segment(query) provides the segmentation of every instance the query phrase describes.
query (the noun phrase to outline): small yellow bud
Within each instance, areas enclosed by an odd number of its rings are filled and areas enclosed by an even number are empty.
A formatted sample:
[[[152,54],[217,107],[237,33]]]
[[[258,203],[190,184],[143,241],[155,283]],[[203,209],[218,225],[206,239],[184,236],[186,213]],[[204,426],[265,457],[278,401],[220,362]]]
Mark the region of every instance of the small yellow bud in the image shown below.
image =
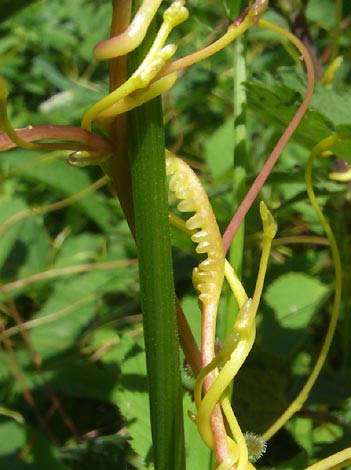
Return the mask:
[[[142,64],[136,73],[136,77],[140,78],[141,84],[140,82],[141,87],[147,86],[160,71],[174,54],[176,52],[177,46],[174,44],[168,44],[158,51],[150,61],[145,63],[145,66]]]
[[[173,28],[178,25],[185,21],[189,17],[189,12],[185,6],[185,0],[175,0],[171,5],[164,13],[163,20],[169,24],[171,28]]]
[[[277,224],[273,217],[271,213],[264,202],[262,200],[260,203],[260,213],[263,225],[263,228],[264,234],[267,238],[272,239],[275,237],[277,230]]]

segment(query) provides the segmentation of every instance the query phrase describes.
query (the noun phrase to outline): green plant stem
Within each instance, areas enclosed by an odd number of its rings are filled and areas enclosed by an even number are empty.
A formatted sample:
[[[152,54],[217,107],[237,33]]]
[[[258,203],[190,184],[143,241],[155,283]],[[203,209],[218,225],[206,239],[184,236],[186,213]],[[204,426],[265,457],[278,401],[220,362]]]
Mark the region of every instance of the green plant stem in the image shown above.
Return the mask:
[[[233,187],[232,194],[233,208],[235,211],[245,194],[246,184],[245,185],[246,175],[245,162],[247,161],[246,134],[246,115],[245,110],[246,94],[242,84],[246,79],[246,66],[244,54],[244,42],[243,38],[238,38],[234,43],[234,69],[235,73],[234,78],[233,98],[234,110],[234,144],[233,167]],[[229,251],[229,260],[240,278],[241,276],[244,244],[245,226],[244,221],[239,228],[234,238]],[[238,311],[238,306],[233,295],[230,292],[227,305],[225,332],[225,338],[230,334]]]
[[[149,390],[154,462],[156,470],[176,469],[183,470],[185,466],[182,402],[179,357],[179,346],[177,333],[170,239],[168,216],[168,199],[165,169],[165,149],[161,100],[157,98],[130,112],[128,123],[129,153],[130,157],[136,236],[139,258],[139,272]],[[156,33],[156,26],[153,22],[142,45],[128,56],[129,72],[135,70],[145,56]],[[133,4],[134,11],[140,6],[141,0],[136,0]]]
[[[341,26],[343,7],[343,1],[341,0],[336,0],[335,3],[335,24],[331,37],[331,60],[334,60],[339,54],[340,43],[341,31]]]

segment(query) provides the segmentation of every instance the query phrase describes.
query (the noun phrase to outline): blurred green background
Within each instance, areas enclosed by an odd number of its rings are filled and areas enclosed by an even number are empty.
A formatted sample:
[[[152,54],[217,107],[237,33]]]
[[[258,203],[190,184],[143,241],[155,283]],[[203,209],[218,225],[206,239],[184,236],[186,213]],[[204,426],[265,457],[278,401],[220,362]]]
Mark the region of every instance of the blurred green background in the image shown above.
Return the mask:
[[[17,149],[0,154],[0,309],[1,313],[0,388],[0,469],[113,469],[152,468],[148,405],[140,308],[136,249],[121,210],[108,184],[62,209],[45,213],[37,210],[83,191],[103,175],[98,167],[79,169],[67,166],[67,153],[55,152],[47,154]],[[346,1],[276,0],[266,14],[267,19],[287,27],[309,41],[319,79],[310,109],[260,195],[271,209],[280,227],[274,244],[258,324],[257,344],[235,382],[234,407],[244,431],[263,432],[282,412],[300,389],[320,348],[328,323],[335,276],[325,236],[308,200],[302,172],[312,146],[339,128],[351,131],[350,3]],[[49,123],[78,125],[85,110],[108,91],[108,66],[93,59],[92,48],[100,40],[108,37],[111,7],[108,0],[77,0],[17,2],[2,1],[0,16],[0,71],[10,90],[8,112],[14,127]],[[350,236],[351,219],[350,186],[328,180],[328,173],[351,160],[350,139],[336,147],[336,158],[319,160],[315,170],[317,195],[335,230],[344,264],[344,295],[339,325],[328,361],[306,405],[271,442],[257,468],[297,470],[350,444],[351,405]],[[209,195],[222,231],[232,216],[234,70],[232,46],[212,58],[192,67],[164,97],[167,146],[185,158],[199,173]],[[244,119],[247,131],[246,186],[250,184],[301,101],[305,87],[305,77],[296,52],[271,33],[254,27],[245,38],[246,73]],[[234,6],[227,0],[187,1],[191,17],[172,34],[179,57],[207,44],[227,29]],[[178,294],[196,336],[199,332],[200,314],[191,283],[191,269],[199,262],[191,240],[172,229],[175,280]],[[249,294],[254,288],[259,258],[261,225],[256,203],[247,216],[242,278]],[[185,416],[188,469],[195,470],[211,469],[211,457],[197,435],[196,426]],[[184,364],[185,411],[195,409],[190,395],[194,380]],[[344,58],[331,83],[321,83],[326,70],[338,55]],[[228,291],[225,285],[218,326],[222,332]]]

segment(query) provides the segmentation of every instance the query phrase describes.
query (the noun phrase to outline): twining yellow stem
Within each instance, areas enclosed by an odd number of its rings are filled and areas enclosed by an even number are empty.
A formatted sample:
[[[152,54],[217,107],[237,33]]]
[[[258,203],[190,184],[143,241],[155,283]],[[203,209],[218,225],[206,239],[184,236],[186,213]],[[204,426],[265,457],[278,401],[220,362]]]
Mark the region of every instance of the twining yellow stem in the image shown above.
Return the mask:
[[[255,291],[252,299],[245,300],[246,294],[239,289],[239,301],[240,310],[231,335],[225,342],[221,351],[198,375],[194,391],[195,401],[198,411],[196,421],[200,435],[208,447],[213,448],[213,439],[210,426],[210,416],[215,405],[219,402],[224,406],[231,431],[239,451],[238,470],[246,470],[248,462],[248,453],[246,444],[236,420],[234,413],[229,411],[230,404],[222,396],[246,359],[253,345],[256,333],[255,318],[262,292],[272,239],[275,235],[277,227],[270,213],[261,201],[260,208],[264,231],[262,253]],[[202,400],[201,395],[202,382],[207,373],[227,361]],[[237,291],[237,283],[234,276],[235,287]]]
[[[178,73],[174,72],[150,84],[146,89],[138,90],[113,104],[99,114],[99,120],[112,118],[116,116],[127,112],[139,106],[169,90],[175,83],[178,77]]]
[[[231,289],[238,304],[239,308],[247,301],[248,297],[242,284],[238,277],[237,273],[235,271],[228,261],[226,259],[225,264],[225,276],[228,283]]]
[[[7,103],[9,92],[4,80],[0,75],[0,131],[4,131],[9,137],[16,145],[27,149],[34,150],[40,148],[40,145],[25,141],[18,135],[12,126],[8,118],[7,111]]]
[[[244,18],[231,24],[225,34],[215,42],[204,48],[189,55],[175,61],[164,67],[159,76],[163,76],[175,71],[186,68],[217,53],[232,42],[238,37],[243,34],[252,26],[257,23],[260,17],[264,12],[268,5],[268,0],[257,0],[245,13]]]
[[[184,1],[174,1],[171,5],[165,12],[163,16],[163,22],[152,46],[142,63],[126,82],[108,95],[93,105],[85,114],[82,121],[82,128],[90,130],[93,120],[104,110],[139,89],[146,88],[170,59],[176,51],[176,45],[170,44],[165,46],[166,41],[172,29],[187,19],[189,12],[183,5]]]
[[[95,57],[100,60],[109,59],[125,55],[138,47],[142,42],[146,34],[147,30],[159,7],[163,0],[144,0],[140,8],[134,17],[132,22],[124,32],[111,38],[100,42],[95,46],[94,51]],[[130,8],[130,2],[125,0],[126,8]]]
[[[256,23],[266,8],[268,2],[265,0],[258,0],[256,3],[246,10],[241,18],[235,21],[221,38],[209,46],[190,55],[176,61],[169,65],[166,65],[166,59],[159,68],[158,77],[152,79],[149,84],[138,85],[134,78],[129,83],[128,88],[119,88],[112,94],[102,100],[87,112],[91,112],[91,121],[98,116],[100,121],[126,112],[146,102],[170,89],[174,84],[178,77],[177,71],[187,67],[214,54],[225,47],[239,36],[243,34],[247,29]],[[119,56],[132,50],[133,41],[125,42],[129,34],[133,33],[133,39],[142,33],[137,28],[132,26],[139,14],[144,15],[141,8],[134,19],[130,27],[126,32],[109,40],[104,41],[97,46],[96,51],[100,51],[98,58],[110,58]],[[155,52],[159,50],[161,42],[156,40],[148,54],[152,56]],[[177,0],[171,5],[175,8],[182,8],[185,12],[184,1]],[[87,114],[82,123],[83,128],[89,129]],[[158,37],[162,37],[163,32],[162,28],[168,33],[168,25],[163,24]],[[101,51],[105,51],[108,55],[103,56]],[[154,2],[152,7],[156,7],[156,2]],[[111,47],[114,43],[115,50]],[[104,102],[104,107],[102,107],[102,101]],[[151,10],[147,7],[150,14]]]
[[[350,182],[351,180],[351,167],[344,172],[332,172],[329,174],[329,178],[335,181],[344,182]]]
[[[261,202],[261,215],[264,227],[264,240],[257,285],[253,296],[254,301],[248,300],[245,290],[233,269],[226,260],[225,267],[225,275],[235,295],[241,309],[232,333],[225,341],[220,352],[214,357],[210,364],[203,368],[197,377],[194,393],[195,402],[198,410],[203,409],[203,416],[199,413],[196,419],[200,434],[208,446],[213,449],[215,445],[210,426],[208,425],[211,408],[219,401],[227,419],[234,441],[227,436],[228,443],[230,448],[230,454],[218,465],[217,470],[230,470],[235,463],[237,470],[254,470],[254,466],[248,461],[248,451],[246,442],[231,406],[229,399],[225,396],[220,397],[226,386],[232,379],[236,372],[232,368],[227,378],[220,373],[215,382],[221,381],[221,388],[207,405],[205,400],[209,393],[213,394],[214,389],[212,384],[203,401],[201,399],[201,393],[203,381],[206,375],[229,360],[233,362],[238,370],[244,361],[252,346],[255,334],[255,321],[253,308],[257,310],[258,303],[262,292],[264,276],[266,269],[272,239],[276,232],[276,225],[272,217]],[[176,216],[170,215],[170,222],[183,231],[187,232],[185,223]],[[232,354],[235,350],[237,355]]]
[[[351,447],[349,447],[328,457],[306,468],[305,470],[334,470],[343,469],[347,467],[351,462]]]
[[[175,195],[177,199],[181,199],[177,207],[180,212],[195,212],[185,223],[186,230],[194,231],[190,238],[197,244],[196,251],[207,256],[193,271],[193,283],[199,294],[199,298],[202,303],[202,330],[201,345],[202,367],[206,366],[214,358],[214,347],[217,309],[224,277],[224,250],[218,226],[206,193],[196,175],[184,161],[176,157],[166,150],[166,171],[170,177],[169,188]],[[212,439],[212,449],[216,449],[217,458],[220,462],[230,453],[220,409],[218,407],[210,418],[211,422],[210,427]],[[211,384],[213,380],[212,375],[205,378],[207,382],[207,389]]]
[[[217,468],[217,470],[230,470],[237,461],[238,463],[238,470],[242,469],[255,470],[251,464],[244,466],[248,458],[248,451],[245,439],[231,407],[230,401],[227,396],[221,399],[221,406],[228,422],[233,436],[235,437],[235,442],[227,436],[227,440],[230,448],[230,455],[223,460]],[[217,354],[210,364],[202,369],[197,376],[197,381],[194,392],[197,407],[201,406],[201,394],[203,381],[206,375],[215,368],[221,365],[230,358],[230,354],[235,348],[239,341],[240,336],[237,332],[233,332],[225,342],[219,354]],[[239,305],[242,306],[248,299],[245,291],[237,275],[232,267],[226,259],[225,261],[225,276],[233,291]],[[169,217],[170,223],[177,228],[191,236],[195,231],[187,229],[185,222],[173,213],[169,213]],[[212,446],[214,446],[214,442],[212,438]]]
[[[234,453],[232,449],[232,457],[235,458],[233,463],[227,462],[227,465],[222,464],[222,470],[232,470],[233,464],[237,463],[236,470],[247,470],[249,461],[248,460],[249,456],[246,441],[239,424],[233,411],[230,401],[228,397],[224,397],[221,401],[221,406],[223,410],[229,425],[233,437],[237,448],[236,450],[233,445]],[[240,455],[235,459],[237,453]],[[216,470],[221,470],[220,467]]]
[[[288,408],[276,422],[263,434],[263,438],[267,440],[277,433],[294,414],[301,409],[308,397],[310,392],[318,377],[327,357],[334,336],[340,308],[342,288],[342,269],[340,256],[335,237],[328,221],[324,215],[320,207],[314,192],[312,182],[312,168],[315,157],[330,149],[338,141],[338,136],[334,135],[324,139],[313,148],[306,166],[305,173],[305,178],[308,196],[315,211],[323,227],[329,242],[332,254],[335,274],[335,291],[332,311],[328,328],[324,342],[314,367],[309,377],[304,386],[298,395]]]

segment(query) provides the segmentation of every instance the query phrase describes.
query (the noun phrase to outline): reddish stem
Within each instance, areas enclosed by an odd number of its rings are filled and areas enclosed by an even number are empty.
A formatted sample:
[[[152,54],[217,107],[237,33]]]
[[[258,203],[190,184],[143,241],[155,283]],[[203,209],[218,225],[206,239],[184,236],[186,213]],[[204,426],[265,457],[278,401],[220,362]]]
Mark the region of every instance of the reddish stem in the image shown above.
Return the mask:
[[[254,181],[248,192],[236,211],[231,221],[227,227],[222,237],[225,251],[227,252],[240,225],[275,165],[285,146],[298,126],[306,111],[312,97],[314,86],[314,67],[309,53],[301,42],[299,48],[303,55],[306,66],[308,83],[306,92],[303,100],[301,104],[267,160],[259,174]]]
[[[20,129],[16,129],[16,132],[20,138],[27,142],[31,142],[41,140],[58,140],[71,141],[73,142],[59,143],[48,143],[42,144],[42,148],[50,150],[60,149],[73,150],[77,149],[82,150],[95,150],[100,151],[103,153],[111,152],[111,144],[109,140],[97,134],[90,132],[79,127],[60,125],[42,125],[40,126],[30,126]],[[17,146],[9,137],[6,133],[0,133],[0,151],[8,150]]]
[[[211,304],[207,305],[204,305],[202,316],[202,326],[201,345],[202,367],[206,366],[211,362],[215,355],[214,347],[216,326],[217,304]],[[230,452],[222,412],[218,403],[211,412],[210,424],[215,444],[216,459],[219,464],[226,458],[229,456]],[[203,385],[204,394],[208,392],[214,381],[216,376],[214,372],[212,372],[205,377]]]

